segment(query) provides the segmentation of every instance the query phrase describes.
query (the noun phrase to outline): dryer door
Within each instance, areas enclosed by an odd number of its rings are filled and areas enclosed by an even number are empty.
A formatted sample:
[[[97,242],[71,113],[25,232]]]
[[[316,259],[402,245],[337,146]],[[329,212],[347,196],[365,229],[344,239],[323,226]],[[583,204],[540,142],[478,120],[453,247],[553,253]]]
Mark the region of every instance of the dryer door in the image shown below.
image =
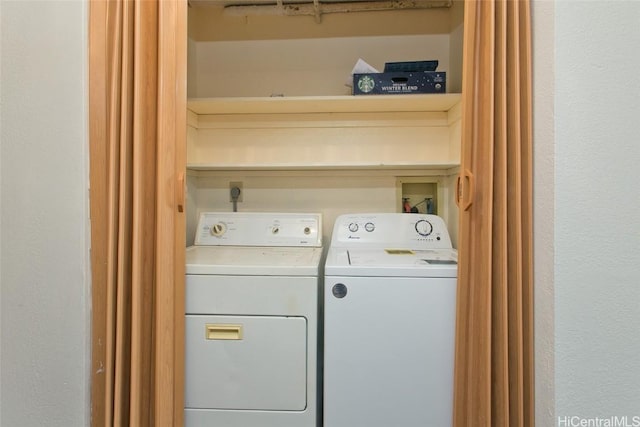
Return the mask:
[[[244,410],[264,410],[301,411],[306,408],[307,348],[307,323],[305,317],[235,316],[186,315],[186,351],[185,358],[186,380],[185,400],[186,408]]]

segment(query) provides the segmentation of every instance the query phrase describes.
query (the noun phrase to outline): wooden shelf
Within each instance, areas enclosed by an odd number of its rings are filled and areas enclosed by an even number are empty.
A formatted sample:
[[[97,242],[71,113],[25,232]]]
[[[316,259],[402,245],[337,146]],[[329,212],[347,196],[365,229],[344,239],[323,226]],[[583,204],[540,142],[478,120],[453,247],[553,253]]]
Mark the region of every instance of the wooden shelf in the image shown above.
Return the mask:
[[[222,170],[342,170],[424,169],[445,171],[458,165],[460,152],[461,94],[413,94],[408,95],[322,96],[313,97],[219,98],[193,99],[188,101],[189,116],[187,166],[191,171]]]
[[[337,113],[382,112],[447,112],[461,101],[461,94],[411,94],[409,95],[379,95],[345,96],[279,97],[249,98],[235,97],[221,98],[201,98],[188,100],[188,109],[195,114],[200,115],[243,114],[254,114]]]
[[[327,163],[322,163],[298,165],[289,163],[283,163],[263,164],[259,165],[253,164],[187,164],[187,169],[194,171],[208,171],[212,170],[223,171],[231,171],[240,170],[245,171],[250,170],[254,171],[267,170],[293,171],[300,170],[379,170],[384,169],[405,170],[426,169],[430,170],[447,171],[458,167],[460,165],[453,163],[405,163],[407,164],[357,163],[355,162],[347,164]]]

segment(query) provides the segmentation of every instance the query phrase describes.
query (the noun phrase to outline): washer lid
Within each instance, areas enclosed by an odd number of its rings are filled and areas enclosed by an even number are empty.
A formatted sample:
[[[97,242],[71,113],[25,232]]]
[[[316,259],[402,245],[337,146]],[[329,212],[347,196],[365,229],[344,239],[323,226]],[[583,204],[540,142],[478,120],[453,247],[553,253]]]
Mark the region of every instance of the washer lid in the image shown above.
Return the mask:
[[[356,276],[418,277],[457,277],[457,251],[453,249],[425,250],[415,250],[399,248],[376,248],[350,249],[330,248],[325,267],[325,275]]]
[[[314,276],[318,275],[322,252],[322,248],[312,247],[253,247],[231,246],[193,246],[186,249],[186,273],[204,275],[259,275]]]

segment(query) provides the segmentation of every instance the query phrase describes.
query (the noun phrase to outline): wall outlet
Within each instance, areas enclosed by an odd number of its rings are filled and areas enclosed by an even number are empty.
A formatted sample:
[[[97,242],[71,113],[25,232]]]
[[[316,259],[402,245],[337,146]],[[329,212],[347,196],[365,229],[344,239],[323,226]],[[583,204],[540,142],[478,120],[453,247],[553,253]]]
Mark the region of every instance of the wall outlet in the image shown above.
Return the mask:
[[[233,194],[234,196],[234,189],[236,188],[240,190],[239,197],[238,195],[237,202],[242,202],[243,200],[243,182],[230,182],[229,185],[229,197],[230,197],[229,201],[232,202],[234,201]]]

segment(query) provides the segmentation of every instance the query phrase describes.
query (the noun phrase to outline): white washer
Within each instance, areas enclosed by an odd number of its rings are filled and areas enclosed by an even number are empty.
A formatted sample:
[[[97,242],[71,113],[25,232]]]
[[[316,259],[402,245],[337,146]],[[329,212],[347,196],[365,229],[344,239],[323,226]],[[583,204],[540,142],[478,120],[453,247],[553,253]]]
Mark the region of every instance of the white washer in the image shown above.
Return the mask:
[[[336,221],[325,265],[324,302],[324,427],[445,427],[452,425],[453,378],[457,273],[457,251],[453,249],[444,220],[434,215],[406,214],[359,214],[339,216]]]
[[[317,364],[319,270],[322,253],[321,215],[317,214],[249,213],[204,213],[200,216],[194,245],[186,250],[185,426],[264,427],[315,427],[319,418]]]

